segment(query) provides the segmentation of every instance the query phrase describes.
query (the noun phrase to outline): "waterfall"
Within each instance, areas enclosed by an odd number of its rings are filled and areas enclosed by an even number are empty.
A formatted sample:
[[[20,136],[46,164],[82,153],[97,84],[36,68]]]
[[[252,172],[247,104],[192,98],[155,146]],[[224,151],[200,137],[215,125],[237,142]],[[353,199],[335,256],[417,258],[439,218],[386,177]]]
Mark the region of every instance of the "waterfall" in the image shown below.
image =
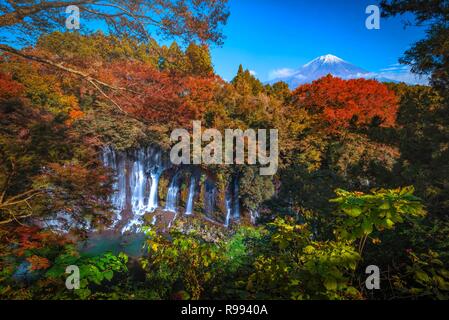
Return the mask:
[[[226,192],[225,198],[226,214],[225,222],[224,226],[229,227],[231,220],[238,221],[240,218],[240,210],[239,191],[239,187],[238,180],[236,176],[228,186]]]
[[[126,205],[126,174],[125,170],[126,164],[126,159],[123,154],[115,152],[113,148],[109,147],[105,147],[102,151],[102,159],[104,166],[109,168],[114,171],[116,176],[112,187],[114,191],[111,196],[110,200],[114,208],[114,212],[116,213],[116,219],[115,223],[121,220],[121,213],[124,209]]]
[[[153,225],[155,225],[157,221],[157,216],[155,215],[153,215],[151,223]]]
[[[163,161],[163,154],[161,149],[152,147],[144,148],[126,152],[117,151],[110,147],[104,147],[101,153],[101,159],[105,167],[110,168],[114,173],[113,192],[109,198],[114,209],[115,216],[113,227],[124,226],[121,232],[129,232],[139,231],[143,223],[142,216],[146,213],[155,211],[159,207],[158,190],[159,183],[164,170],[168,169],[169,165]],[[235,176],[227,186],[225,197],[226,216],[224,224],[227,228],[232,222],[240,220],[239,181]],[[171,179],[167,193],[165,210],[175,213],[173,220],[169,223],[171,227],[178,213],[178,206],[182,171],[178,170]],[[204,211],[206,217],[211,218],[215,217],[216,207],[217,189],[215,180],[207,175],[204,185]],[[194,201],[201,172],[199,168],[194,167],[191,172],[188,197],[186,201],[185,214],[191,216],[194,212]],[[257,214],[251,214],[253,221]],[[152,223],[156,223],[156,216],[154,216]]]
[[[147,188],[147,184],[148,180],[145,173],[145,165],[146,157],[144,149],[141,149],[136,152],[135,159],[132,169],[131,176],[131,183],[130,183],[132,195],[132,212],[140,216],[144,214],[147,210],[145,203],[145,192]]]
[[[40,220],[45,227],[52,228],[54,232],[55,231],[63,234],[68,232],[73,227],[79,226],[79,224],[75,221],[74,220],[69,212],[65,211],[59,211],[55,215],[51,217],[47,217]]]
[[[229,189],[228,191],[227,189],[225,197],[226,213],[225,223],[224,225],[225,227],[229,227],[232,211],[232,195]]]
[[[195,192],[196,180],[193,174],[192,175],[190,179],[190,184],[189,193],[187,201],[185,214],[187,215],[191,215],[193,213],[194,201]]]
[[[260,216],[259,211],[257,210],[250,210],[250,220],[253,225],[256,225],[257,221],[257,220]]]
[[[122,214],[125,209],[131,211],[132,216],[123,229],[122,232],[134,230],[141,225],[141,216],[148,212],[153,212],[158,206],[158,184],[165,167],[162,161],[162,152],[160,149],[151,147],[138,149],[131,154],[117,151],[110,147],[106,147],[102,149],[101,159],[104,165],[113,170],[116,178],[113,185],[114,192],[111,195],[110,201],[117,216],[113,226],[116,226],[118,222],[122,220]]]
[[[216,187],[214,181],[208,177],[205,182],[204,204],[204,209],[206,214],[211,215],[215,210]]]
[[[150,173],[151,183],[149,195],[148,202],[147,206],[150,212],[153,212],[158,206],[158,188],[160,176],[160,173],[156,172],[156,173]]]
[[[122,228],[121,233],[123,234],[127,232],[140,232],[141,230],[142,223],[141,218],[140,216],[135,216],[130,220],[129,220],[127,224]]]
[[[173,177],[169,187],[168,190],[165,210],[168,211],[177,213],[178,196],[179,190],[179,170]]]
[[[150,156],[150,162],[149,171],[150,173],[151,183],[149,195],[148,199],[147,208],[149,212],[153,212],[158,206],[158,187],[160,178],[165,168],[164,167],[162,161],[162,154],[160,150],[158,150]]]
[[[237,176],[235,179],[234,177],[234,181],[233,200],[233,219],[235,220],[239,220],[240,218],[240,209],[239,190],[239,182]]]

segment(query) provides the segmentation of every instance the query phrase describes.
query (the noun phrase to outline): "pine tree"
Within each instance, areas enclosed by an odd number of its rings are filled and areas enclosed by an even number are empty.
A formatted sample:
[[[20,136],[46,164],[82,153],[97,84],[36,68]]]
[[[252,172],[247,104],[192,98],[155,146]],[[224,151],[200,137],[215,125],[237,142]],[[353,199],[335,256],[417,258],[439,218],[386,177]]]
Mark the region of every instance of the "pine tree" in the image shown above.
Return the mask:
[[[199,46],[194,43],[190,43],[186,50],[186,55],[189,61],[190,61],[191,73],[195,75],[202,76],[210,76],[214,72],[213,68],[212,63],[210,52],[207,46],[203,45]]]

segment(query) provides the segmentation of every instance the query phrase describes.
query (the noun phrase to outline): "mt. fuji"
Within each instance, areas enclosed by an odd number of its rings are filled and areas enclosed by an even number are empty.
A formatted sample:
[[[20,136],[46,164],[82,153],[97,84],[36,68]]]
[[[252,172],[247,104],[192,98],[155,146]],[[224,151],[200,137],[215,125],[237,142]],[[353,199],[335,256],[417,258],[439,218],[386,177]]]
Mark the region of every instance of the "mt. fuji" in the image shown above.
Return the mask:
[[[340,58],[330,54],[328,54],[317,58],[304,65],[299,69],[285,76],[277,78],[268,82],[271,84],[282,81],[287,83],[292,90],[303,84],[310,83],[313,81],[330,74],[343,79],[352,79],[361,78],[372,79],[377,77],[376,75],[345,61]],[[388,81],[395,82],[391,80],[383,78],[377,78],[380,81]]]

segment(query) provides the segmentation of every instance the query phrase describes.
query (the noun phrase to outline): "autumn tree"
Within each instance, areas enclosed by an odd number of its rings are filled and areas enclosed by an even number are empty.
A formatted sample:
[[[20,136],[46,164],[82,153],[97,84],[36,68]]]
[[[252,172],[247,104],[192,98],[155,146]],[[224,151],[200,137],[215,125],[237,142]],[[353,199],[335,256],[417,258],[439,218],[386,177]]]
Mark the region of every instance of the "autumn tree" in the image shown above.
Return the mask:
[[[232,79],[231,83],[233,84],[237,91],[243,94],[250,95],[248,94],[256,95],[264,90],[262,83],[248,70],[244,70],[242,65],[239,65],[238,71],[236,76]]]
[[[15,223],[21,224],[27,219],[51,218],[53,214],[64,211],[69,213],[71,222],[77,221],[81,225],[86,224],[88,220],[94,225],[102,225],[110,219],[107,197],[111,189],[110,179],[107,172],[99,166],[95,149],[88,143],[79,144],[80,140],[67,121],[70,117],[70,111],[53,110],[53,114],[40,104],[56,98],[64,101],[65,96],[46,90],[45,86],[58,88],[56,83],[30,83],[38,80],[34,77],[30,77],[29,82],[24,84],[14,81],[10,73],[0,72],[0,153],[0,225]],[[27,91],[31,88],[36,96],[28,95]],[[61,225],[67,226],[68,221],[62,221]]]
[[[159,59],[159,68],[163,71],[167,71],[173,73],[179,73],[186,74],[190,71],[191,67],[188,59],[177,42],[172,42],[168,49],[166,46],[162,47],[162,54]]]
[[[71,66],[64,61],[55,62],[51,57],[40,55],[37,51],[18,50],[10,44],[34,44],[41,35],[64,29],[66,16],[65,11],[69,5],[77,5],[81,11],[83,21],[87,24],[91,21],[103,21],[108,27],[109,33],[121,39],[129,38],[150,43],[156,36],[156,32],[159,36],[180,38],[184,41],[198,41],[204,43],[209,42],[221,44],[223,36],[220,30],[221,26],[226,23],[229,14],[227,8],[227,0],[212,1],[208,0],[193,1],[189,0],[175,1],[169,0],[155,1],[139,0],[131,2],[122,0],[102,1],[83,0],[75,1],[18,1],[0,1],[0,29],[2,33],[13,35],[1,38],[0,47],[1,51],[44,64],[71,74],[84,80],[96,90],[105,98],[121,109],[117,102],[112,99],[107,91],[126,91],[126,88],[116,86],[96,78],[90,72],[75,64]]]
[[[393,126],[395,122],[398,105],[397,98],[393,91],[389,90],[385,85],[375,80],[356,79],[352,80],[345,80],[328,75],[310,84],[305,84],[294,91],[293,96],[294,103],[299,107],[308,110],[311,114],[315,114],[325,122],[331,129],[348,128],[352,126]]]
[[[186,55],[190,63],[191,74],[199,76],[210,76],[213,72],[213,68],[209,48],[205,45],[198,46],[198,45],[192,42],[189,45],[186,50]]]
[[[269,84],[265,85],[265,90],[269,96],[270,95],[274,96],[277,98],[282,100],[287,103],[290,101],[292,92],[291,91],[287,83],[283,82],[282,80],[271,85]]]
[[[161,123],[179,125],[201,117],[201,112],[207,109],[213,101],[214,92],[219,82],[211,69],[211,65],[202,65],[206,70],[198,74],[194,72],[188,55],[174,42],[167,51],[154,42],[150,46],[160,48],[163,52],[162,58],[169,56],[167,60],[162,61],[148,49],[148,45],[131,39],[120,39],[114,36],[98,33],[88,36],[83,36],[77,33],[64,33],[57,32],[41,37],[35,47],[29,51],[51,59],[56,63],[76,65],[82,68],[94,79],[124,90],[114,90],[107,92],[99,86],[92,86],[90,82],[79,82],[77,77],[67,76],[67,73],[42,64],[36,63],[31,67],[21,63],[17,58],[10,59],[2,65],[8,67],[21,82],[31,85],[28,94],[38,97],[37,92],[47,85],[35,86],[39,83],[45,84],[47,78],[58,83],[54,92],[45,92],[50,95],[66,97],[62,101],[57,97],[49,100],[53,104],[48,108],[73,109],[74,113],[84,112],[92,108],[105,107],[104,102],[108,102],[123,114],[147,124]],[[74,105],[70,106],[72,100]]]
[[[157,30],[162,36],[176,36],[189,41],[195,41],[221,43],[222,37],[220,30],[221,25],[225,23],[229,15],[226,0],[213,1],[207,0],[194,1],[188,0],[175,1],[169,0],[139,0],[131,2],[122,0],[100,1],[95,0],[61,1],[38,1],[34,0],[28,1],[0,1],[0,27],[6,31],[14,34],[15,38],[3,39],[3,45],[8,41],[13,42],[19,41],[23,43],[32,44],[40,35],[65,28],[66,12],[67,6],[74,5],[78,7],[85,22],[102,20],[108,26],[111,33],[120,37],[129,37],[147,41],[155,35],[149,32]]]

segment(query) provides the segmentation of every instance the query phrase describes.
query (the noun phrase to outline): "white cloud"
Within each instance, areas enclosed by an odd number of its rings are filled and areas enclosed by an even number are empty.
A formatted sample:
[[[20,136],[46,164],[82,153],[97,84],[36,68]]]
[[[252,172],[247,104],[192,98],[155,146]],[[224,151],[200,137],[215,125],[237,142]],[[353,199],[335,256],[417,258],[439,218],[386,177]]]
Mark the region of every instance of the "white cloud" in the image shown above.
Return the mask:
[[[376,73],[376,77],[387,78],[393,80],[410,84],[416,84],[427,85],[429,82],[428,77],[415,74],[411,72],[410,67],[405,65],[396,64],[383,69]]]
[[[269,80],[271,80],[281,78],[288,77],[292,76],[295,72],[295,70],[294,69],[286,68],[282,68],[280,69],[276,69],[269,72]]]
[[[393,74],[389,73],[381,74],[381,76],[389,79],[401,82],[404,82],[408,84],[413,84],[428,85],[429,83],[428,78],[417,75],[410,72],[406,73],[398,74]]]
[[[407,70],[409,69],[405,66],[401,66],[403,67],[389,67],[381,69],[380,71],[398,71]]]
[[[249,70],[249,71],[252,76],[256,76],[257,74],[257,72],[253,70]]]
[[[410,66],[398,65],[396,66],[390,66],[386,68],[382,69],[378,72],[360,73],[348,75],[343,79],[355,79],[360,78],[371,79],[375,78],[381,81],[385,81],[390,80],[400,82],[404,82],[411,85],[419,84],[420,85],[428,85],[429,83],[428,77],[415,74],[410,71]]]
[[[385,68],[381,69],[377,72],[361,73],[349,75],[344,79],[365,78],[370,79],[374,78],[378,79],[382,81],[389,80],[400,82],[404,82],[408,84],[415,84],[428,85],[429,82],[428,77],[418,75],[411,72],[409,66],[397,63],[389,65]],[[288,68],[280,68],[269,71],[269,79],[270,81],[282,78],[286,78],[293,77],[300,80],[307,79],[307,77],[297,72],[299,71],[294,69]]]

